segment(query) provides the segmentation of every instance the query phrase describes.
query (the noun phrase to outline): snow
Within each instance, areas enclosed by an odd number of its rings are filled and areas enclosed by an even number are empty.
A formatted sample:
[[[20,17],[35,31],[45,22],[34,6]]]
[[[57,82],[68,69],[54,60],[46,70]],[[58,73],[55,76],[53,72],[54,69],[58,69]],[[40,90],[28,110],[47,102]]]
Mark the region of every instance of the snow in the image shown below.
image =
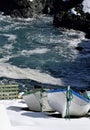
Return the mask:
[[[90,0],[83,0],[82,4],[83,6],[83,10],[86,14],[87,12],[90,13]],[[72,9],[72,13],[77,14],[74,9],[73,11]],[[61,0],[64,2],[69,1],[67,0]]]
[[[28,1],[33,2],[33,0],[30,0]]]
[[[78,11],[75,11],[75,8],[74,8],[71,9],[72,14],[79,15],[81,14],[76,12]]]
[[[7,130],[11,130],[11,125],[9,120],[5,109],[3,105],[4,104],[0,104],[0,130],[5,130],[6,126],[7,128]],[[4,126],[4,124],[5,124],[5,125]]]
[[[83,4],[82,2],[83,8],[83,10],[86,14],[87,12],[90,13],[90,0],[83,0]]]
[[[13,100],[0,100],[0,108],[1,108],[0,110],[4,111],[2,115],[0,112],[0,128],[1,130],[5,130],[6,129],[1,129],[1,123],[2,125],[2,126],[6,126],[7,130],[31,130],[29,129],[34,130],[59,130],[57,129],[66,130],[74,130],[78,129],[83,130],[90,130],[90,117],[74,118],[69,119],[71,120],[67,119],[66,119],[59,117],[49,116],[51,115],[44,112],[35,112],[26,110],[27,106],[23,100],[21,99],[15,99]],[[4,121],[2,119],[3,117]]]

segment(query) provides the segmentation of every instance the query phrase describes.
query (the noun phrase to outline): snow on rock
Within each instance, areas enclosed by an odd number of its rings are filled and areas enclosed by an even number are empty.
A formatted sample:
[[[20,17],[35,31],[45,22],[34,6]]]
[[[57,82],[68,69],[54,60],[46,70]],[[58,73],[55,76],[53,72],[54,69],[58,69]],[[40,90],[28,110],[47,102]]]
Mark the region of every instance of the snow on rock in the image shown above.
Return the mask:
[[[84,0],[82,4],[83,6],[83,10],[86,14],[87,12],[90,13],[90,0]]]

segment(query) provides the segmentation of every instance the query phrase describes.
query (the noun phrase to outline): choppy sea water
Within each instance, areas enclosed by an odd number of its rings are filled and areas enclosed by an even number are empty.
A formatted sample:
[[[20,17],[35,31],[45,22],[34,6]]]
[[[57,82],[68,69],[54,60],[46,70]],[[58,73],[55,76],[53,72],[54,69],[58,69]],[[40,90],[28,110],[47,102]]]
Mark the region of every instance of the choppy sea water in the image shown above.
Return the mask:
[[[37,18],[27,19],[15,19],[11,18],[8,16],[4,16],[0,15],[0,84],[9,83],[19,83],[20,87],[26,89],[31,87],[36,84],[39,84],[49,86],[65,86],[69,85],[73,87],[82,88],[89,88],[90,86],[90,40],[85,38],[85,34],[84,33],[79,31],[62,29],[58,29],[53,26],[53,18],[51,17],[45,16],[41,16]],[[74,48],[78,46],[82,46],[84,48],[81,52],[77,50]]]

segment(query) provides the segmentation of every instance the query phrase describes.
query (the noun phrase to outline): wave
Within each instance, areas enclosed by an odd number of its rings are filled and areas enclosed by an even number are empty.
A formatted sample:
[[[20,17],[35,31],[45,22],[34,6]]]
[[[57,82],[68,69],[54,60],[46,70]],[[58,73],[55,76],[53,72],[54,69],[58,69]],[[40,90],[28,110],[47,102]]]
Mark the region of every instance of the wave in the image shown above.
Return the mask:
[[[0,58],[0,64],[5,62],[9,61],[10,58],[12,58],[12,56],[6,56],[8,57],[4,56],[3,58]]]
[[[0,77],[5,77],[15,79],[29,79],[42,83],[56,85],[62,85],[63,84],[61,80],[59,78],[55,78],[49,75],[50,74],[42,73],[38,70],[36,70],[28,68],[21,68],[11,65],[7,63],[0,63]]]
[[[7,45],[9,44],[5,44],[2,49],[1,47],[0,50],[0,54],[3,54],[3,58],[0,58],[0,63],[4,63],[9,61],[9,60],[13,58],[19,57],[23,56],[21,57],[25,56],[26,57],[33,55],[40,54],[44,54],[48,52],[49,50],[50,52],[50,49],[44,48],[38,48],[31,50],[25,50],[19,51],[15,54],[14,55],[12,51],[14,48],[12,44]]]
[[[39,54],[43,54],[48,52],[50,50],[46,48],[37,48],[33,50],[22,50],[20,54],[21,55],[27,56],[28,55]]]
[[[0,34],[1,35],[8,38],[8,41],[15,41],[17,37],[16,35],[12,34]]]

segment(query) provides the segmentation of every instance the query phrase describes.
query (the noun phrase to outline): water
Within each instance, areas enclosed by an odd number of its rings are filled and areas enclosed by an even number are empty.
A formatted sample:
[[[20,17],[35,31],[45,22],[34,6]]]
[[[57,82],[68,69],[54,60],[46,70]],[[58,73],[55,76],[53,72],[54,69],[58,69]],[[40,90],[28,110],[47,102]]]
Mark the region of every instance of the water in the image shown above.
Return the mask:
[[[36,84],[39,84],[49,86],[62,86],[69,85],[73,87],[82,88],[89,88],[90,84],[90,41],[89,39],[85,39],[84,35],[86,35],[82,32],[73,30],[58,29],[53,26],[53,19],[52,17],[44,16],[40,16],[39,18],[25,19],[13,19],[8,16],[2,16],[1,14],[0,19],[0,82],[1,84],[6,83],[19,83],[21,88],[27,89]],[[78,46],[81,46],[85,48],[85,50],[81,52],[80,52],[74,48]]]

